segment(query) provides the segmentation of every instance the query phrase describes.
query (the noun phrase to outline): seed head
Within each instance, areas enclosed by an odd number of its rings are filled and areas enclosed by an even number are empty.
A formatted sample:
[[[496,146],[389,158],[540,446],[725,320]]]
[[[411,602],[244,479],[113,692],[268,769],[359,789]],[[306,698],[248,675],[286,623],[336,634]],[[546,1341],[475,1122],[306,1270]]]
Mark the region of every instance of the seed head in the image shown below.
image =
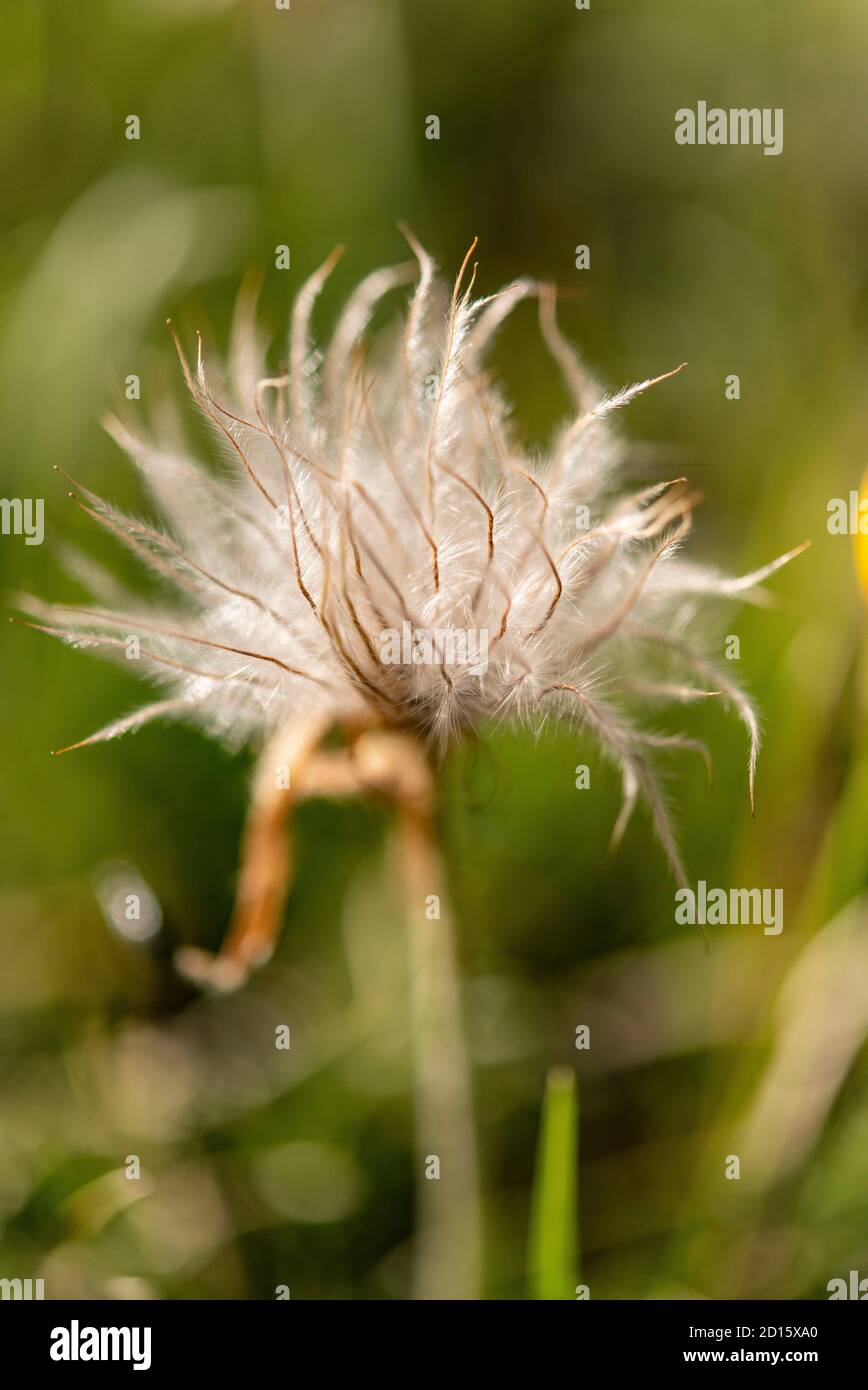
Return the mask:
[[[702,655],[692,634],[708,599],[758,597],[757,586],[799,550],[737,580],[681,558],[698,494],[680,477],[624,491],[625,452],[611,429],[615,411],[682,368],[609,394],[601,391],[557,326],[554,290],[522,278],[489,298],[474,298],[473,242],[450,294],[428,255],[407,232],[415,262],[373,272],[352,294],[323,353],[313,348],[310,327],[313,306],[340,253],[335,251],[301,289],[291,315],[285,368],[269,375],[255,322],[255,292],[241,292],[226,373],[207,368],[200,336],[193,366],[175,339],[188,389],[216,438],[223,462],[209,469],[175,444],[150,442],[112,417],[106,428],[142,472],[160,519],[141,521],[75,483],[73,500],[155,572],[166,597],[148,604],[118,596],[118,585],[90,568],[96,607],[29,605],[45,631],[123,658],[133,640],[141,669],[164,690],[161,698],[72,746],[108,740],[160,716],[186,717],[234,745],[263,740],[289,721],[313,716],[340,727],[380,725],[410,731],[436,748],[500,719],[542,726],[549,717],[586,727],[620,769],[625,800],[613,834],[620,839],[638,796],[643,794],[674,874],[685,879],[653,761],[662,751],[705,751],[692,739],[655,732],[646,722],[652,706],[716,695],[731,703],[748,728],[750,802],[760,735],[748,697]],[[537,299],[542,341],[562,374],[575,409],[542,458],[530,458],[518,442],[506,400],[484,364],[491,339],[517,303]],[[369,354],[363,336],[381,296],[418,276],[402,329]]]

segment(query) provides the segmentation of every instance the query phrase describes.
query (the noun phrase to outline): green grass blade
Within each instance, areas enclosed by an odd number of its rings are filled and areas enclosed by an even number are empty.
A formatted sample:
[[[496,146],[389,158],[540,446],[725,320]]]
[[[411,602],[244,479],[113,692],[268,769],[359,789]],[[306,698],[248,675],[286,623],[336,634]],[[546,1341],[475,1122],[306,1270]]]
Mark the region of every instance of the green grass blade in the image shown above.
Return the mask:
[[[573,1299],[579,1275],[578,1254],[578,1096],[574,1071],[565,1067],[554,1067],[548,1073],[543,1104],[532,1197],[528,1269],[530,1296],[535,1299],[550,1300]]]

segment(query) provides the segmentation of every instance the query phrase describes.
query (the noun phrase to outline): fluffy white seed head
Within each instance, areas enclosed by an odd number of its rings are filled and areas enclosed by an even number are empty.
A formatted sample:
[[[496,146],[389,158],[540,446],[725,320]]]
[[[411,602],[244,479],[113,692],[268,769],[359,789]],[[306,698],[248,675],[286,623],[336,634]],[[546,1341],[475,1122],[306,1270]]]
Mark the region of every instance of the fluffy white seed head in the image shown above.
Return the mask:
[[[605,395],[556,325],[553,290],[522,279],[489,299],[475,299],[469,252],[451,294],[436,278],[432,261],[408,233],[416,261],[369,275],[351,296],[324,351],[315,350],[309,328],[314,303],[338,256],[334,253],[302,288],[291,315],[284,370],[269,376],[254,319],[255,294],[241,294],[226,373],[207,367],[200,342],[193,366],[177,344],[190,391],[213,431],[222,458],[219,469],[203,466],[178,446],[148,442],[112,417],[108,430],[139,468],[156,505],[157,520],[139,520],[75,483],[74,498],[157,574],[163,594],[148,606],[120,594],[113,581],[91,575],[96,607],[29,605],[46,629],[75,643],[124,657],[133,637],[141,667],[164,689],[161,699],[81,742],[101,742],[162,715],[186,716],[235,745],[263,738],[293,718],[318,716],[337,726],[394,725],[439,745],[498,718],[542,724],[549,715],[586,726],[621,769],[625,800],[615,833],[620,836],[639,793],[644,795],[676,877],[684,877],[651,761],[657,750],[702,746],[642,727],[645,707],[717,694],[732,702],[749,728],[751,797],[758,725],[747,697],[695,650],[690,635],[694,616],[710,595],[745,597],[790,555],[736,581],[679,558],[697,496],[681,478],[623,492],[623,451],[611,432],[611,415],[655,381]],[[542,460],[529,459],[517,442],[503,397],[486,369],[486,352],[498,327],[520,300],[539,302],[541,338],[563,376],[576,409]],[[401,331],[367,351],[364,334],[380,297],[418,276]]]

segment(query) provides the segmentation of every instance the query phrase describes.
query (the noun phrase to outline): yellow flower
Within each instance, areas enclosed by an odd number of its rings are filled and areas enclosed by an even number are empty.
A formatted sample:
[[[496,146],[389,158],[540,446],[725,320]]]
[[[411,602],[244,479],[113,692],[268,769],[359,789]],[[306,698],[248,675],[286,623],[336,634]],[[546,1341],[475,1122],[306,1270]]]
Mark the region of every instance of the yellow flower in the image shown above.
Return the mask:
[[[859,501],[860,526],[855,537],[855,561],[859,580],[864,597],[868,602],[868,531],[861,530],[861,518],[868,515],[868,473],[867,471],[862,483]]]

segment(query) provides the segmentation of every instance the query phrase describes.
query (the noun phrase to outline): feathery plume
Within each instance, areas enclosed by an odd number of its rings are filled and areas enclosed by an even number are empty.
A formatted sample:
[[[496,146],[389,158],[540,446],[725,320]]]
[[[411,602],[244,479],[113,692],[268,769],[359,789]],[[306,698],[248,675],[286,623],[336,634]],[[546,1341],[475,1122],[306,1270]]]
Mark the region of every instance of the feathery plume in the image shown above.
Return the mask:
[[[258,779],[237,914],[219,983],[233,984],[271,949],[282,903],[287,864],[263,865],[295,799],[316,789],[329,757],[340,789],[395,785],[384,772],[365,780],[356,742],[379,730],[403,735],[437,754],[463,733],[506,718],[541,727],[549,717],[586,727],[621,773],[625,798],[612,839],[620,841],[637,800],[644,797],[660,844],[680,885],[686,877],[652,757],[675,750],[703,751],[694,740],[658,734],[642,726],[641,708],[715,695],[733,706],[749,732],[748,781],[752,807],[760,726],[748,696],[696,648],[683,617],[714,597],[762,600],[761,583],[804,546],[736,580],[680,558],[698,497],[681,477],[621,495],[622,452],[611,434],[612,416],[644,391],[675,376],[684,366],[606,395],[556,325],[554,288],[522,279],[490,298],[475,298],[471,245],[450,294],[437,279],[432,259],[406,230],[415,261],[369,275],[352,296],[324,353],[312,352],[311,315],[318,295],[341,253],[335,250],[302,287],[291,317],[285,375],[268,373],[254,320],[256,287],[247,286],[239,302],[225,384],[207,368],[200,337],[192,364],[172,328],[184,378],[224,457],[218,473],[171,447],[147,441],[112,417],[105,427],[136,464],[157,508],[158,522],[131,516],[70,479],[73,501],[153,571],[170,600],[124,607],[98,606],[28,604],[32,625],[77,645],[119,655],[135,634],[143,670],[162,690],[162,698],[69,746],[94,745],[161,717],[186,717],[235,747],[249,741],[292,751],[292,788],[276,792]],[[526,456],[512,429],[507,405],[483,362],[492,337],[518,303],[537,295],[542,338],[577,409],[541,462]],[[380,298],[405,283],[419,271],[403,331],[371,365],[362,337]],[[317,748],[334,727],[348,735],[344,764]],[[187,958],[189,973],[207,975],[202,959]]]

